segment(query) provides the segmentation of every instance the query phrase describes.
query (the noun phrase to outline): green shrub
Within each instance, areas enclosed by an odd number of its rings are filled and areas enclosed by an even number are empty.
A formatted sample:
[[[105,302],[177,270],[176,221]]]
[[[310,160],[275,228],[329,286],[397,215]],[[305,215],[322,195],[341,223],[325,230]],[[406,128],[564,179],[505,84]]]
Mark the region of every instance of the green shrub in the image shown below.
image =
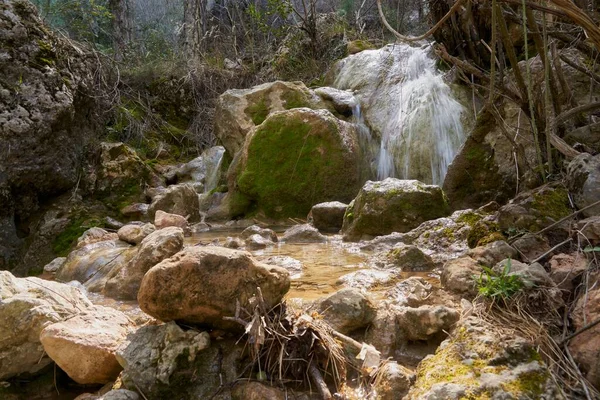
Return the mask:
[[[501,273],[497,273],[488,267],[483,267],[483,271],[478,278],[476,276],[476,282],[479,294],[492,299],[500,298],[506,300],[510,298],[520,291],[524,286],[524,281],[519,275],[510,275],[512,264],[509,258]]]

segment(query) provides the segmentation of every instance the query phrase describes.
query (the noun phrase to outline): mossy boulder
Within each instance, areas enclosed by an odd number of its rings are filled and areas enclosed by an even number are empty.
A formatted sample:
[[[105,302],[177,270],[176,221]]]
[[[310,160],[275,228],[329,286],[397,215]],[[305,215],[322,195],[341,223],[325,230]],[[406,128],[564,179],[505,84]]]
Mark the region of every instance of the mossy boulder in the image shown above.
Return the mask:
[[[434,400],[463,399],[525,399],[560,398],[560,392],[547,367],[543,362],[533,343],[520,336],[510,327],[493,326],[475,317],[467,317],[461,321],[450,337],[440,345],[435,354],[424,359],[418,366],[416,382],[405,399],[409,400],[426,399]]]
[[[231,156],[235,155],[243,146],[246,135],[256,126],[264,122],[268,115],[274,112],[303,107],[314,108],[326,108],[320,99],[301,82],[290,82],[277,81],[267,83],[248,89],[232,89],[227,91],[219,97],[215,113],[215,133],[217,137]]]
[[[335,118],[329,111],[302,108],[273,113],[259,126],[248,135],[243,149],[233,163],[229,173],[230,191],[230,210],[232,215],[260,211],[273,218],[297,217],[305,217],[314,204],[330,201],[348,202],[355,196],[363,183],[363,158],[359,147],[357,131],[355,126]]]
[[[415,228],[425,221],[436,219],[449,215],[449,208],[444,193],[437,185],[427,185],[415,180],[401,180],[393,178],[388,178],[383,181],[367,181],[356,198],[349,206],[345,215],[342,230],[344,240],[355,241],[365,237],[370,237],[386,235],[394,232],[405,233]]]

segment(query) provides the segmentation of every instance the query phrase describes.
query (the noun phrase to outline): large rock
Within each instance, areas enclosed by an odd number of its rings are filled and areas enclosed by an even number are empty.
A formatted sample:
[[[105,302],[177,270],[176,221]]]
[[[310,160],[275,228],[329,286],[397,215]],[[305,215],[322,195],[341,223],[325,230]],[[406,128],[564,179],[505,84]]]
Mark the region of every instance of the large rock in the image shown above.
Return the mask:
[[[253,209],[262,210],[268,216],[277,218],[290,217],[305,217],[315,203],[337,200],[348,202],[354,197],[365,180],[362,176],[368,174],[368,168],[364,168],[365,159],[359,146],[357,129],[355,125],[339,120],[326,110],[312,110],[304,108],[272,113],[267,119],[247,136],[244,146],[231,165],[228,175],[230,212],[233,216],[243,214]]]
[[[418,365],[416,381],[404,399],[409,400],[457,400],[467,398],[514,399],[522,399],[561,398],[560,392],[546,365],[542,362],[535,345],[519,335],[512,327],[492,326],[474,317],[467,317],[460,322],[450,338],[443,342],[434,355],[427,357]]]
[[[132,300],[136,298],[142,279],[148,270],[165,259],[172,256],[178,252],[183,248],[184,237],[182,229],[177,227],[170,227],[153,232],[143,239],[135,256],[122,268],[115,272],[113,276],[106,283],[104,290],[105,295],[118,299],[125,299]]]
[[[9,272],[0,270],[0,338],[0,380],[4,380],[21,374],[38,372],[52,361],[46,354],[40,341],[40,332],[46,327],[54,323],[66,320],[88,309],[92,305],[82,292],[77,288],[56,282],[46,281],[36,278],[16,278]]]
[[[134,329],[133,324],[125,314],[111,308],[97,306],[68,320],[55,323],[46,327],[40,334],[40,340],[46,352],[52,360],[75,381],[80,384],[103,384],[114,381],[122,370],[116,359],[116,351],[119,346]]]
[[[57,281],[64,282],[77,281],[83,283],[87,290],[94,292],[101,292],[103,289],[113,270],[118,270],[124,267],[134,256],[137,250],[123,243],[107,241],[91,244],[75,250],[69,254],[65,262],[57,272],[55,277]]]
[[[2,75],[0,86],[0,205],[0,268],[6,269],[17,260],[22,242],[17,235],[17,221],[25,221],[40,211],[39,203],[72,189],[78,182],[81,172],[94,149],[98,134],[104,129],[102,96],[97,96],[94,73],[99,67],[98,59],[94,54],[51,32],[40,19],[34,6],[26,0],[2,1],[0,12],[0,68]],[[88,182],[81,182],[80,187],[85,187]]]
[[[347,288],[334,293],[318,302],[317,309],[320,313],[324,315],[324,319],[336,330],[342,333],[346,334],[369,325],[375,317],[376,313],[376,308],[372,301],[358,290],[351,288]]]
[[[242,306],[248,308],[250,298],[257,294],[257,286],[261,289],[267,308],[272,307],[278,303],[289,289],[290,281],[288,272],[279,267],[258,263],[246,252],[211,246],[201,247],[194,246],[185,249],[173,257],[165,260],[148,271],[143,279],[138,296],[140,308],[150,315],[163,321],[180,321],[195,324],[208,324],[218,328],[239,330],[243,327],[222,319],[226,316],[235,316],[237,300]]]
[[[318,97],[313,93],[301,82],[287,82],[278,81],[267,83],[248,89],[233,89],[227,91],[219,97],[215,114],[215,133],[229,154],[233,157],[243,146],[246,135],[256,126],[261,124],[270,113],[302,107],[317,108],[325,108]]]
[[[148,211],[148,216],[153,220],[158,209],[172,214],[176,214],[187,218],[189,222],[196,222],[200,221],[200,208],[198,196],[193,186],[188,183],[175,185],[170,186],[156,195],[153,199]]]
[[[310,217],[312,218],[312,224],[321,231],[328,232],[337,232],[342,228],[344,216],[348,205],[340,202],[331,202],[321,203],[313,206],[310,213]]]
[[[162,229],[168,227],[178,227],[184,229],[188,228],[188,223],[187,219],[183,216],[176,214],[172,214],[165,212],[161,210],[157,210],[155,214],[154,224],[157,229]]]
[[[117,231],[118,238],[123,241],[135,245],[137,245],[141,243],[143,239],[155,231],[156,229],[155,225],[149,223],[144,224],[128,224],[124,226]]]
[[[414,180],[400,180],[392,178],[388,178],[383,181],[374,182],[368,181],[359,192],[356,198],[350,205],[345,215],[342,231],[345,240],[355,241],[365,237],[371,237],[384,235],[394,232],[403,233],[415,228],[425,221],[443,217],[449,214],[449,209],[444,195],[440,187],[424,184]]]
[[[307,224],[293,226],[286,230],[281,240],[286,243],[323,243],[327,241],[327,237],[323,235],[315,228]]]
[[[589,206],[594,203],[600,201],[600,155],[593,156],[587,153],[583,153],[573,159],[567,168],[567,180],[570,192],[572,193],[575,203],[580,209]],[[583,211],[583,215],[587,217],[596,216],[600,215],[600,204],[587,210]]]
[[[210,338],[207,332],[198,332],[194,330],[184,331],[176,324],[172,322],[161,326],[149,326],[143,327],[128,337],[126,342],[122,343],[117,352],[117,360],[123,368],[122,380],[126,387],[140,390],[151,399],[159,399],[161,391],[166,389],[172,383],[171,376],[176,374],[182,365],[190,364],[202,357],[204,352],[210,345]]]

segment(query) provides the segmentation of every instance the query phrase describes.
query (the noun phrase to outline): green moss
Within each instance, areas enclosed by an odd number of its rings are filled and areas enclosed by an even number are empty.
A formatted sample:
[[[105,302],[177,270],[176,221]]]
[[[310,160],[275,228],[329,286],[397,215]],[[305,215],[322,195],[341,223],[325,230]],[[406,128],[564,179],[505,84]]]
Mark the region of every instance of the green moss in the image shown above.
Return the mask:
[[[518,379],[512,381],[507,383],[503,384],[503,389],[517,398],[541,398],[541,396],[545,391],[545,385],[549,378],[549,373],[546,371],[533,371],[525,373],[519,375]]]
[[[306,107],[311,107],[307,100],[307,96],[303,93],[298,91],[287,91],[283,94],[282,98],[284,101],[284,108],[288,110],[290,109]]]
[[[477,242],[476,246],[484,246],[490,243],[492,243],[498,241],[504,241],[508,239],[501,233],[499,232],[492,232],[492,233],[482,238]]]
[[[567,189],[561,188],[548,188],[548,189],[535,194],[534,199],[531,205],[531,208],[536,211],[538,215],[551,218],[556,221],[571,214]]]
[[[494,237],[501,237],[503,238],[498,240],[505,240],[504,236],[500,232],[500,228],[496,222],[484,221],[479,221],[472,225],[467,237],[467,243],[470,248],[476,247],[485,243],[490,243]]]
[[[54,240],[52,244],[53,252],[58,256],[63,257],[67,255],[79,237],[89,228],[102,225],[102,224],[98,219],[92,218],[86,218],[80,217],[71,221],[63,231]]]
[[[254,102],[245,109],[245,113],[250,117],[255,125],[260,125],[267,117],[269,113],[269,106],[264,98],[263,98],[258,101]]]
[[[209,192],[210,195],[217,193],[224,193],[228,192],[228,188],[227,185],[220,185],[216,187]]]
[[[238,189],[270,217],[305,217],[313,205],[320,202],[333,200],[348,201],[356,192],[358,183],[353,172],[357,167],[352,161],[344,158],[344,146],[336,132],[339,128],[333,120],[313,119],[307,122],[302,113],[291,115],[281,113],[270,117],[257,129],[248,149],[247,161],[237,180]]]
[[[459,223],[465,223],[471,226],[475,225],[478,222],[483,218],[481,215],[474,212],[467,212],[458,218],[457,218],[456,222]]]

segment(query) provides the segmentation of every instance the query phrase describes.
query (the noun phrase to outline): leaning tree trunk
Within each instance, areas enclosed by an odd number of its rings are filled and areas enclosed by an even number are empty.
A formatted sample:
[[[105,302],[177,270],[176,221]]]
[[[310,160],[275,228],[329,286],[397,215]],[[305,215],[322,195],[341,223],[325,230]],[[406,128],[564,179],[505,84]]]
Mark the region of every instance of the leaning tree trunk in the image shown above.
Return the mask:
[[[184,10],[182,36],[182,46],[184,54],[188,59],[194,59],[201,55],[202,39],[206,29],[205,6],[206,0],[184,0]]]
[[[109,7],[113,17],[112,25],[113,31],[113,45],[114,57],[116,61],[122,61],[125,53],[128,47],[131,43],[133,34],[132,29],[132,8],[129,0],[109,0]]]

